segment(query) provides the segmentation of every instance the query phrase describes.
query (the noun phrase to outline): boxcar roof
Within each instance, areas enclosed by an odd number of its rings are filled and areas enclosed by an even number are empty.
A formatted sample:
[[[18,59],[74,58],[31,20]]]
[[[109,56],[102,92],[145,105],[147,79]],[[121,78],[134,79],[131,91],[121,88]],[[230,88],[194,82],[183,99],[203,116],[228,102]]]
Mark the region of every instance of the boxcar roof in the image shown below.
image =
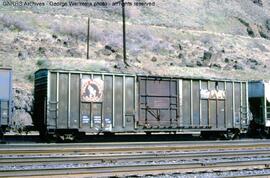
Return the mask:
[[[166,75],[162,76],[163,75],[156,75],[133,73],[126,73],[108,72],[93,71],[75,70],[57,69],[42,68],[44,69],[40,69],[34,73],[38,73],[39,71],[43,71],[45,70],[55,72],[72,73],[81,73],[92,74],[90,73],[98,74],[102,74],[107,75],[111,74],[118,75],[128,75],[142,77],[155,78],[159,78],[176,79],[183,79],[198,80],[202,80],[219,81],[224,81],[241,82],[245,82],[249,81],[247,80],[230,79],[225,77],[223,78],[207,77],[197,76],[199,77],[189,76],[178,76],[174,75],[170,76]],[[259,80],[258,80],[256,81],[261,81]]]
[[[12,68],[4,67],[0,67],[0,70],[12,70]]]
[[[270,80],[265,80],[261,79],[263,80],[250,80],[247,82],[254,83],[266,83],[270,82]]]

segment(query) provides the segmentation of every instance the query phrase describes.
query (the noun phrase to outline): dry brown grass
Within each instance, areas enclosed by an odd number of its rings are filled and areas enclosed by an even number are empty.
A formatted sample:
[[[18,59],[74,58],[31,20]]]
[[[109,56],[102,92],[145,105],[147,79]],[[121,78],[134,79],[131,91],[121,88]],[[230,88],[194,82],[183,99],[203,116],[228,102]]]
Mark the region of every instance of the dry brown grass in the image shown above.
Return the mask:
[[[270,54],[270,42],[265,39],[219,33],[221,29],[216,29],[212,22],[222,24],[216,24],[216,27],[227,29],[223,26],[227,23],[223,17],[218,17],[214,19],[209,18],[211,25],[206,27],[213,31],[202,31],[195,27],[199,24],[189,24],[196,29],[181,29],[175,28],[186,24],[180,24],[180,19],[172,28],[165,27],[166,25],[171,26],[171,21],[178,17],[168,18],[175,10],[179,2],[174,2],[167,4],[161,1],[157,1],[157,7],[146,12],[147,8],[135,8],[132,10],[127,10],[128,15],[127,22],[127,45],[128,59],[132,66],[131,69],[122,69],[128,72],[146,72],[155,74],[174,75],[186,75],[214,77],[243,78],[269,78]],[[106,70],[118,71],[112,66],[118,63],[116,56],[122,54],[122,25],[120,19],[106,20],[107,16],[103,17],[97,14],[91,17],[91,29],[90,55],[92,60],[87,61],[84,59],[86,55],[86,26],[87,20],[86,16],[76,16],[64,15],[56,9],[54,13],[32,13],[19,11],[15,12],[11,11],[6,11],[4,15],[0,12],[0,24],[2,24],[2,28],[10,29],[10,31],[1,31],[0,52],[0,65],[9,66],[13,66],[15,73],[15,80],[17,84],[33,85],[33,74],[36,69],[43,67],[53,67],[70,69],[93,70],[107,71]],[[179,59],[179,53],[182,53],[186,61],[195,61],[203,57],[204,51],[209,51],[212,47],[214,50],[215,62],[219,63],[224,68],[224,58],[232,59],[244,65],[249,58],[258,60],[266,65],[266,69],[261,67],[256,70],[251,70],[247,67],[242,71],[228,71],[206,68],[191,68],[180,66],[182,59]],[[105,45],[113,45],[119,48],[119,53],[106,56],[99,51],[103,49]],[[18,61],[18,52],[21,50],[30,50],[29,59],[22,61]],[[193,12],[203,5],[201,1],[195,0],[184,3],[182,8],[188,4],[193,4],[193,7],[189,7]],[[82,58],[71,58],[67,51],[75,48],[77,53],[81,54]],[[198,20],[198,14],[190,14],[190,22]],[[154,15],[162,22],[168,21],[163,27],[153,19]],[[39,47],[46,48],[46,55],[42,54],[38,51]],[[14,40],[18,37],[22,38],[22,43],[14,44]],[[151,61],[152,57],[157,57],[156,63]],[[187,11],[183,11],[182,18],[186,15]],[[112,13],[114,9],[108,9],[107,12]],[[179,50],[179,43],[183,49]],[[168,8],[173,8],[169,13]],[[233,25],[238,25],[233,21]],[[62,45],[66,41],[67,45]],[[209,6],[214,5],[210,2]],[[55,34],[56,38],[51,37]],[[34,31],[30,30],[34,27]],[[59,14],[53,15],[58,12]]]

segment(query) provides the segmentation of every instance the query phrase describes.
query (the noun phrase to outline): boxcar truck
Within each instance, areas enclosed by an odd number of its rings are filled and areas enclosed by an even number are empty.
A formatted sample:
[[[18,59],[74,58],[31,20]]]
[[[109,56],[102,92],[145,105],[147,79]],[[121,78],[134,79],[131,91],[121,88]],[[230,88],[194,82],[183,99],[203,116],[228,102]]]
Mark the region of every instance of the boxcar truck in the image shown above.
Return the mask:
[[[5,131],[7,127],[11,124],[11,120],[12,114],[11,116],[12,110],[12,70],[9,68],[0,68],[0,135],[2,135]]]
[[[222,134],[229,137],[233,137],[247,130],[249,122],[248,111],[248,98],[247,93],[248,87],[246,81],[220,80],[155,76],[151,76],[127,74],[104,73],[81,71],[51,70],[43,69],[35,72],[35,86],[34,123],[42,135],[50,134],[63,135],[60,137],[69,137],[68,134],[85,133],[93,134],[136,133],[179,133],[196,132],[204,135],[213,134],[213,135]]]
[[[253,131],[256,130],[258,131],[258,128],[261,133],[270,135],[270,81],[265,81],[261,80],[259,81],[250,81],[249,84],[249,96],[250,112],[251,110],[253,121],[252,119],[251,126]]]

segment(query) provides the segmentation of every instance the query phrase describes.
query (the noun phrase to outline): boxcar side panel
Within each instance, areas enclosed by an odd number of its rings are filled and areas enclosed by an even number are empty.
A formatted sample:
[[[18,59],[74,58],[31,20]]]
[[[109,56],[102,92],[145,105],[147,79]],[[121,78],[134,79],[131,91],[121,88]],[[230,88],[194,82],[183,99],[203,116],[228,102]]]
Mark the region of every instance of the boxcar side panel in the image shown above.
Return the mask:
[[[94,105],[90,102],[85,102],[81,100],[80,101],[80,112],[79,110],[80,116],[80,129],[87,130],[89,130],[92,126],[93,123],[92,120],[93,119],[91,111],[93,106]],[[82,99],[81,98],[84,94],[84,89],[82,89],[82,80],[91,80],[92,78],[93,77],[89,74],[81,74],[81,78],[80,76],[81,81],[80,86],[77,87],[79,87],[81,92],[80,93],[80,97],[78,98]]]
[[[53,70],[49,74],[49,91],[47,113],[47,129],[51,129],[72,130],[76,129],[81,132],[95,133],[104,132],[132,132],[155,131],[180,131],[224,130],[235,127],[240,128],[242,121],[248,119],[246,110],[247,106],[247,87],[245,82],[219,81],[201,79],[186,79],[165,77],[145,76],[138,76],[138,80],[134,75],[102,73]],[[138,98],[139,103],[135,103]]]
[[[11,119],[12,101],[12,70],[10,69],[0,69],[0,126],[6,126],[10,124],[11,123]]]
[[[183,118],[182,124],[183,122],[183,127],[190,127],[188,126],[192,125],[191,120],[191,98],[192,100],[191,95],[191,84],[190,80],[183,80],[182,92],[183,96],[183,111],[182,109],[183,113],[183,117],[182,120]]]
[[[46,125],[52,131],[56,129],[65,130],[73,130],[75,129],[82,132],[96,133],[101,132],[124,132],[128,130],[130,131],[134,130],[135,108],[135,76],[131,76],[96,73],[85,73],[64,71],[52,70],[49,76],[50,85],[49,89],[50,93],[48,102],[49,106],[47,109],[48,115]]]
[[[201,102],[200,100],[201,104],[201,123],[202,121],[201,125],[204,126],[209,126],[209,111],[208,113],[209,109],[208,110],[209,106],[209,102],[208,99],[205,99],[200,96],[201,98],[200,97]],[[202,81],[201,82],[201,90],[208,90],[208,82],[204,80]]]
[[[201,125],[200,120],[200,84],[198,80],[193,80],[192,85],[193,92],[192,90],[193,96],[193,124],[195,126],[199,126]]]
[[[241,99],[241,93],[240,84],[239,82],[235,82],[234,85],[234,93],[235,91],[234,96],[234,125],[235,127],[239,127],[240,121],[241,117],[240,119],[240,115]]]
[[[248,121],[249,123],[248,118],[249,120],[248,111],[248,101],[247,90],[248,86],[247,88],[247,84],[246,82],[242,82],[242,87],[241,102],[241,114],[240,112],[241,116],[240,114],[241,120],[241,126],[245,126],[248,125]]]
[[[257,98],[262,97],[260,98],[264,97],[264,82],[262,81],[251,81],[250,83],[249,81],[248,88],[249,94],[249,98]]]
[[[226,107],[225,105],[226,111],[226,124],[227,128],[232,128],[233,126],[234,121],[233,118],[233,102],[234,104],[233,99],[233,83],[231,82],[226,82]]]
[[[109,75],[106,75],[104,78],[104,101],[103,105],[104,113],[104,130],[107,131],[112,131],[113,117],[113,76]]]
[[[11,71],[9,70],[4,70],[0,69],[0,86],[1,84],[0,91],[0,99],[3,100],[9,100],[10,98],[10,87],[11,83],[10,79],[11,75]]]
[[[183,117],[182,122],[184,127],[193,128],[205,128],[213,130],[226,130],[230,128],[239,128],[243,127],[246,128],[248,123],[248,116],[247,109],[248,105],[247,100],[247,82],[218,81],[210,80],[206,80],[184,79],[182,87],[183,107]]]
[[[125,126],[126,130],[132,130],[134,129],[135,113],[135,100],[134,102],[135,94],[135,82],[134,77],[126,77],[125,80],[126,80],[125,84],[125,113],[126,121]]]
[[[91,120],[93,128],[98,131],[101,131],[102,129],[102,123],[103,125],[102,118],[102,104],[104,101],[103,99],[102,101],[92,102],[91,105],[92,103],[92,108],[91,108],[92,110],[90,111],[92,114]],[[93,75],[93,80],[97,80],[96,79],[104,81],[105,80],[103,80],[101,75]]]
[[[217,101],[217,128],[219,128],[226,129],[225,122],[225,99],[220,99],[218,100]],[[225,82],[218,82],[218,89],[222,91],[225,91]],[[225,94],[226,96],[226,93]]]
[[[217,121],[218,123],[217,118],[217,100],[215,99],[210,99],[209,97],[209,125],[210,125],[212,129],[217,129]],[[216,86],[217,82],[213,81],[208,81],[208,90],[210,91],[214,91],[216,90]]]
[[[48,103],[47,114],[48,112],[47,116],[48,116],[46,120],[47,127],[50,128],[55,129],[57,126],[58,108],[58,92],[57,88],[58,84],[57,84],[59,80],[58,78],[58,74],[56,73],[48,73],[48,77],[49,85],[48,87],[49,89]]]
[[[122,94],[123,90],[122,86],[123,84],[122,77],[116,76],[115,79],[115,90],[114,88],[115,93],[114,108],[115,108],[114,117],[114,122],[115,126],[114,129],[117,130],[121,130],[123,125],[122,123],[123,109],[122,111],[123,101]]]
[[[69,128],[68,125],[68,79],[69,81],[67,73],[60,73],[59,76],[59,90],[58,107],[58,111],[57,128],[63,129],[68,128]]]
[[[80,87],[79,89],[80,83],[80,75],[78,74],[71,74],[70,79],[70,94],[69,92],[70,97],[69,101],[70,105],[70,128],[75,129],[79,129],[80,127],[80,91]]]

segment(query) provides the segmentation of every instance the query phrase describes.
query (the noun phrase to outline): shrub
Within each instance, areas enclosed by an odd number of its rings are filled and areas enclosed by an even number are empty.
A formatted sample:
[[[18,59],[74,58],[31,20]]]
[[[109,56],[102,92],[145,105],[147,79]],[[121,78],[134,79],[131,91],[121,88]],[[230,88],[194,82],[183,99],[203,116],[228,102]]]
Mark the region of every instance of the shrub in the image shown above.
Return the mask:
[[[16,17],[8,15],[0,15],[0,22],[3,23],[3,26],[11,30],[16,31],[16,30],[19,31],[33,31],[33,29],[30,24],[25,21],[25,20],[20,17]]]
[[[99,29],[93,25],[91,25],[90,28],[90,40],[92,40],[96,42],[101,42],[105,41],[105,36],[106,36],[105,32],[100,29]]]
[[[33,73],[32,73],[27,76],[27,80],[30,82],[34,82],[35,77]]]
[[[48,61],[45,59],[39,59],[38,61],[37,59],[36,65],[41,68],[44,68],[48,67]]]
[[[70,36],[77,39],[78,41],[78,39],[82,41],[86,41],[87,35],[87,27],[84,23],[76,22],[72,22],[66,21],[68,22],[57,22],[53,23],[51,27],[54,33],[60,33],[64,35]]]

